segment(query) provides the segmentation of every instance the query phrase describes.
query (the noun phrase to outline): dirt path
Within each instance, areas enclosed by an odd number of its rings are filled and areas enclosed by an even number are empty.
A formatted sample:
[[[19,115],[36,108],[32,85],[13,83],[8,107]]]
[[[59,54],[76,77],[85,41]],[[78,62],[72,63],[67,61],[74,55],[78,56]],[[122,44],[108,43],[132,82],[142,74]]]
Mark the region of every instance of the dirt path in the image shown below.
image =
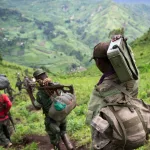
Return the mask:
[[[29,135],[25,137],[24,136],[22,143],[18,145],[17,145],[12,146],[17,150],[23,149],[24,146],[27,145],[31,144],[33,142],[37,143],[39,148],[38,150],[51,150],[52,146],[50,143],[49,138],[48,136],[34,135]],[[76,144],[73,140],[72,142],[75,149],[76,150],[90,150],[84,146],[80,147],[77,148]],[[60,147],[61,145],[61,150],[67,150],[64,144],[61,142]]]

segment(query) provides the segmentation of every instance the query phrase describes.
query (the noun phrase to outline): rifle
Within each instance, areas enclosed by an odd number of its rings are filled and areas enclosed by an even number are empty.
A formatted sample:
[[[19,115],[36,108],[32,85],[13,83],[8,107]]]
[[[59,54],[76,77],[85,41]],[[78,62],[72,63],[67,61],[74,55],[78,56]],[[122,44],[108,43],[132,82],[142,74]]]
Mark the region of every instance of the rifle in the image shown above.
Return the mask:
[[[35,97],[34,97],[32,88],[35,87],[36,84],[33,84],[32,82],[32,85],[28,78],[25,78],[24,80],[24,84],[27,92],[29,96],[33,106],[36,108],[34,109],[38,109],[36,110],[41,109],[39,107],[35,106],[34,101],[35,101]]]
[[[66,86],[66,85],[55,84],[51,83],[49,86],[46,86],[38,87],[39,90],[43,90],[48,89],[51,91],[54,91],[61,90],[65,93],[68,93],[66,92],[73,94],[74,94],[74,90],[73,85]],[[69,90],[66,89],[67,87],[68,89]]]
[[[10,112],[8,113],[9,119],[11,122],[15,132],[16,132],[15,125],[12,117]]]
[[[74,89],[72,85],[68,86],[57,84],[51,83],[47,86],[41,86],[37,88],[40,90],[46,90],[48,89],[53,92],[56,91],[57,94],[57,90],[61,90],[65,93],[68,92],[72,94],[74,94]],[[31,100],[32,104],[36,109],[40,109],[39,107],[35,106],[34,101],[35,101],[35,97],[33,95],[32,88],[35,87],[36,87],[36,83],[31,82],[28,78],[25,78],[24,81],[24,85],[25,83],[26,90]],[[68,89],[68,90],[66,89],[67,87]]]
[[[5,134],[6,138],[8,138],[10,141],[10,134],[6,125],[3,124],[2,126],[4,134]]]

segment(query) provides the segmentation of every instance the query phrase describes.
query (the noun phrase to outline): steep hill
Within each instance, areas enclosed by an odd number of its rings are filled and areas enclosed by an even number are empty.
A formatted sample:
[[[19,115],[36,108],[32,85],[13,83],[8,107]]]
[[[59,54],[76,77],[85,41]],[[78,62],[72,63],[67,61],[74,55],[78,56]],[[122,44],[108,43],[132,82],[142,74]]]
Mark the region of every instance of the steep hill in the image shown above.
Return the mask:
[[[89,127],[85,123],[85,119],[87,108],[87,104],[89,100],[91,92],[94,86],[100,78],[100,73],[95,65],[86,71],[81,73],[70,74],[65,76],[60,75],[53,75],[49,72],[49,77],[51,77],[53,81],[59,82],[65,85],[69,85],[71,84],[74,86],[77,100],[77,106],[68,117],[68,121],[67,128],[69,135],[74,142],[77,150],[89,150],[89,145],[91,141],[90,131]],[[21,94],[16,96],[13,102],[13,106],[11,110],[11,113],[14,119],[16,130],[12,137],[13,147],[9,150],[27,150],[40,149],[50,147],[48,138],[46,135],[44,128],[44,117],[41,110],[40,111],[36,111],[31,107],[31,103],[29,97],[24,89],[23,89]],[[149,61],[144,57],[142,58],[143,62],[142,68],[140,64],[141,59],[137,57],[137,62],[140,72],[139,93],[139,97],[148,103],[150,103],[150,83],[149,85],[150,67],[145,64]],[[22,74],[25,75],[26,69],[31,77],[34,69],[22,66],[4,61],[0,64],[0,73],[6,74],[10,81],[12,88],[16,91],[12,93],[17,93],[17,89],[15,88],[16,78],[16,73],[20,73],[22,79],[23,78]],[[134,50],[135,56],[138,55],[138,50],[144,47],[146,51],[142,51],[146,57],[149,47],[145,46],[148,45],[143,43],[145,38],[150,36],[147,33],[141,38],[132,43],[132,46]],[[143,147],[138,150],[144,150],[142,149],[148,150],[150,146]],[[148,39],[146,43],[150,41]],[[4,150],[1,147],[0,149]]]
[[[149,28],[148,32],[145,33],[142,37],[138,38],[134,41],[131,43],[131,47],[132,46],[135,53],[137,63],[139,67],[139,68],[143,69],[141,68],[145,69],[143,68],[147,69],[145,68],[149,69],[150,67],[150,52],[149,54],[150,48],[150,30]]]
[[[3,55],[3,58],[7,60],[35,68],[38,67],[43,66],[48,68],[54,72],[70,71],[71,69],[75,69],[80,66],[86,67],[90,65],[89,62],[93,48],[99,41],[108,40],[108,33],[114,29],[124,27],[126,36],[129,37],[130,42],[141,35],[148,30],[150,22],[150,6],[146,5],[134,5],[120,4],[116,3],[111,0],[93,0],[95,1],[87,0],[80,1],[72,0],[74,1],[64,0],[61,1],[57,0],[53,1],[45,0],[21,0],[23,1],[15,0],[0,0],[0,50]]]
[[[84,57],[88,57],[86,55],[89,55],[89,52],[85,55],[85,51],[89,48],[87,46],[82,44],[81,42],[76,40],[72,33],[66,30],[59,26],[58,25],[58,30],[56,26],[55,27],[55,35],[51,33],[54,29],[54,25],[50,22],[49,21],[41,22],[37,20],[32,21],[22,16],[19,11],[6,9],[1,8],[1,12],[3,12],[1,15],[1,20],[2,24],[0,39],[1,44],[0,48],[2,53],[3,54],[5,59],[16,62],[20,64],[26,65],[32,67],[36,67],[43,66],[51,68],[51,70],[55,71],[59,70],[60,71],[68,69],[69,71],[73,64],[77,65],[75,66],[80,66],[80,61],[85,62]],[[49,37],[52,40],[51,36],[55,37],[53,41],[49,41]],[[81,49],[78,49],[77,45],[81,45],[80,46]],[[39,29],[39,28],[43,28],[44,29]],[[60,39],[64,38],[64,40]]]
[[[0,73],[7,75],[8,79],[10,80],[11,86],[15,91],[13,91],[13,95],[15,95],[12,108],[11,111],[12,116],[14,120],[16,131],[11,138],[13,143],[13,147],[9,149],[11,150],[18,149],[22,150],[37,149],[47,149],[47,147],[50,147],[49,139],[45,131],[44,122],[44,115],[42,114],[42,110],[38,111],[34,110],[34,109],[31,104],[31,102],[27,93],[25,89],[22,89],[22,91],[19,95],[18,91],[19,90],[15,88],[16,78],[16,73],[20,73],[21,81],[23,78],[22,73],[24,76],[27,69],[28,71],[28,75],[32,77],[33,69],[29,68],[15,64],[10,63],[5,61],[4,60],[1,64],[0,62],[0,68],[1,72]],[[87,150],[90,142],[90,134],[89,129],[85,124],[85,114],[86,110],[87,102],[89,99],[90,94],[89,94],[92,89],[94,85],[94,80],[98,80],[99,76],[91,77],[86,77],[84,76],[80,77],[76,76],[76,75],[72,77],[67,76],[53,75],[50,73],[48,73],[52,80],[56,82],[60,82],[61,84],[68,85],[73,84],[74,87],[76,92],[77,101],[78,105],[76,107],[69,116],[68,119],[67,127],[68,133],[70,136],[77,150],[82,150],[85,146]],[[0,145],[0,149],[3,150],[3,149]],[[35,96],[36,92],[36,90],[34,94]],[[88,78],[88,83],[87,84],[87,80]],[[44,138],[45,142],[43,140]]]
[[[77,101],[77,106],[68,117],[68,121],[67,128],[69,134],[75,145],[78,150],[84,149],[81,146],[87,147],[85,149],[89,150],[89,144],[91,141],[90,131],[89,127],[85,124],[85,120],[87,108],[87,104],[89,100],[91,92],[94,86],[98,81],[100,77],[100,73],[96,66],[94,65],[87,70],[81,73],[69,74],[64,75],[48,73],[50,78],[51,77],[53,81],[60,82],[61,84],[68,85],[72,84],[75,90]],[[49,142],[44,129],[44,123],[43,121],[44,117],[41,111],[35,111],[32,107],[30,102],[29,97],[24,89],[23,89],[21,94],[17,95],[14,100],[13,105],[11,112],[14,119],[16,130],[12,137],[12,141],[14,145],[12,150],[16,149],[25,150],[42,148],[42,146],[50,146]],[[149,82],[150,70],[150,62],[149,58],[150,58],[149,52],[150,46],[150,29],[143,36],[137,39],[131,43],[135,56],[138,68],[140,73],[139,88],[139,93],[138,97],[142,99],[146,102],[150,104],[150,86]],[[31,77],[34,69],[3,61],[0,64],[0,73],[7,75],[10,81],[12,87],[15,91],[14,94],[18,93],[15,87],[16,79],[16,73],[20,73],[22,80],[23,78],[22,74],[25,75],[26,70]],[[145,149],[148,150],[150,146],[148,145],[138,149],[141,150]],[[43,138],[45,142],[43,144]]]

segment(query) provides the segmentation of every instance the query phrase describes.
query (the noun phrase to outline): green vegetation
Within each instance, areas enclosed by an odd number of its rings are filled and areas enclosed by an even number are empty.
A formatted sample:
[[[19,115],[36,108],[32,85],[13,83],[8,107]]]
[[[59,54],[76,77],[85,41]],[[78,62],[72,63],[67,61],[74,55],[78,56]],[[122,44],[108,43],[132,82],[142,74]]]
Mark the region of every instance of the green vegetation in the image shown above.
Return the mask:
[[[144,32],[148,30],[141,38],[137,38],[131,45],[133,49],[140,74],[139,91],[138,97],[144,100],[145,102],[150,103],[150,86],[149,82],[150,70],[150,53],[149,55],[150,43],[149,16],[150,6],[140,5],[128,7],[126,4],[123,9],[122,6],[116,4],[110,0],[98,2],[97,1],[91,2],[91,0],[81,1],[52,1],[46,0],[42,3],[38,0],[24,0],[20,1],[16,0],[1,0],[0,4],[0,69],[2,73],[7,75],[13,88],[15,88],[16,78],[16,72],[25,75],[26,69],[31,77],[34,69],[40,67],[47,71],[52,80],[67,85],[73,84],[75,90],[77,101],[77,106],[68,117],[68,132],[72,139],[77,141],[78,146],[89,144],[91,140],[90,129],[85,123],[85,117],[87,109],[87,104],[89,100],[92,89],[99,79],[101,74],[96,67],[92,65],[85,72],[63,74],[68,71],[81,65],[86,67],[90,65],[88,62],[91,55],[91,50],[94,45],[100,41],[108,39],[109,34],[112,31],[118,32],[117,29],[121,29],[122,26],[125,27],[124,33],[126,37],[128,37],[129,41],[134,39],[139,36]],[[11,138],[14,144],[21,144],[24,136],[32,134],[46,134],[44,128],[42,111],[28,111],[31,103],[25,90],[23,90],[22,94],[15,97],[11,111],[16,125],[16,131]],[[28,150],[31,150],[37,149],[37,143],[31,143],[33,144],[21,148],[23,149]],[[149,150],[149,144],[139,149],[142,150]],[[6,62],[5,60],[18,63],[18,64]],[[33,68],[24,67],[26,66],[32,67]]]
[[[119,5],[111,0],[99,1],[84,0],[80,1],[72,0],[73,1],[65,0],[60,1],[58,0],[53,1],[45,0],[24,0],[20,1],[16,0],[0,0],[0,50],[4,60],[8,60],[16,63],[34,68],[43,66],[49,69],[53,72],[69,72],[73,69],[77,69],[77,67],[82,66],[86,68],[90,65],[88,61],[91,56],[93,47],[99,42],[103,40],[108,40],[109,34],[114,31],[116,33],[118,29],[124,29],[124,34],[128,37],[130,41],[134,40],[148,30],[149,26],[149,20],[150,6],[142,5]]]
[[[54,81],[67,85],[73,84],[75,89],[76,96],[78,105],[77,106],[68,117],[68,122],[67,126],[68,132],[72,139],[77,141],[78,146],[84,145],[88,145],[91,140],[90,129],[85,123],[85,117],[87,109],[87,104],[89,100],[91,92],[94,86],[99,79],[100,73],[96,67],[92,66],[86,71],[79,73],[63,75],[53,74],[49,71],[49,75],[52,79]],[[34,134],[40,134],[45,135],[46,133],[44,130],[43,120],[43,116],[42,111],[27,111],[31,103],[25,89],[20,96],[16,96],[15,100],[13,104],[13,107],[11,111],[16,125],[16,131],[12,137],[13,142],[17,144],[21,143],[25,135]],[[149,36],[150,32],[149,31],[140,38],[136,40],[131,44],[135,55],[140,74],[139,93],[138,97],[142,99],[147,103],[150,103],[150,83],[149,85],[150,67],[149,68],[150,60],[144,58],[149,57]],[[28,70],[29,75],[32,76],[33,69],[21,66],[3,61],[0,65],[0,70],[3,70],[2,73],[7,75],[10,80],[12,87],[14,87],[16,82],[15,78],[16,72],[20,72],[20,73],[24,74],[25,70]],[[25,147],[22,149],[36,149],[37,145],[36,143],[32,143],[32,144]],[[148,150],[150,145],[146,145],[146,146],[139,148],[139,150]],[[143,55],[140,55],[141,48]]]
[[[87,144],[90,140],[90,130],[85,124],[85,115],[87,107],[87,103],[89,99],[90,93],[94,85],[96,80],[98,80],[98,76],[88,78],[88,84],[87,81],[87,77],[81,77],[83,75],[79,75],[80,77],[76,77],[73,75],[67,75],[73,77],[69,77],[69,81],[67,78],[66,80],[64,76],[61,77],[56,75],[50,74],[49,74],[53,80],[61,83],[66,85],[73,84],[75,88],[77,100],[78,100],[78,105],[70,115],[69,114],[68,121],[68,131],[70,136],[74,139],[78,141],[78,146]],[[20,96],[16,96],[16,97],[13,103],[13,106],[11,110],[12,115],[15,121],[16,131],[13,135],[12,138],[13,142],[16,143],[21,144],[24,136],[30,134],[40,134],[44,135],[46,134],[44,130],[44,120],[43,116],[42,111],[28,111],[28,107],[32,104],[31,103],[27,94],[25,90],[24,90],[22,94]],[[0,65],[0,69],[1,71],[3,67],[3,71],[2,73],[7,75],[10,81],[13,88],[15,87],[15,83],[17,79],[15,79],[17,71],[23,74],[27,68],[28,70],[29,75],[31,75],[33,71],[32,69],[21,66],[15,64],[11,64],[5,61],[2,61],[4,62]],[[82,80],[82,85],[81,83]]]

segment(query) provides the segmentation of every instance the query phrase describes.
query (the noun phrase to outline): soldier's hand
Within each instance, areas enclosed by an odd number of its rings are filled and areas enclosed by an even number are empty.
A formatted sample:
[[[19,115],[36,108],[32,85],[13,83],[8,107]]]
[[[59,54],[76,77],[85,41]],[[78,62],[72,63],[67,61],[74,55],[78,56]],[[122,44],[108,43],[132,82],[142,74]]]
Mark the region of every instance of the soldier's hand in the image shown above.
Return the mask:
[[[47,85],[53,81],[49,78],[47,78],[43,80],[43,85],[47,86],[49,86]]]
[[[121,38],[124,38],[125,41],[127,41],[127,37],[126,39],[123,35],[118,34],[120,35],[114,35],[112,38],[112,42],[113,42]]]

